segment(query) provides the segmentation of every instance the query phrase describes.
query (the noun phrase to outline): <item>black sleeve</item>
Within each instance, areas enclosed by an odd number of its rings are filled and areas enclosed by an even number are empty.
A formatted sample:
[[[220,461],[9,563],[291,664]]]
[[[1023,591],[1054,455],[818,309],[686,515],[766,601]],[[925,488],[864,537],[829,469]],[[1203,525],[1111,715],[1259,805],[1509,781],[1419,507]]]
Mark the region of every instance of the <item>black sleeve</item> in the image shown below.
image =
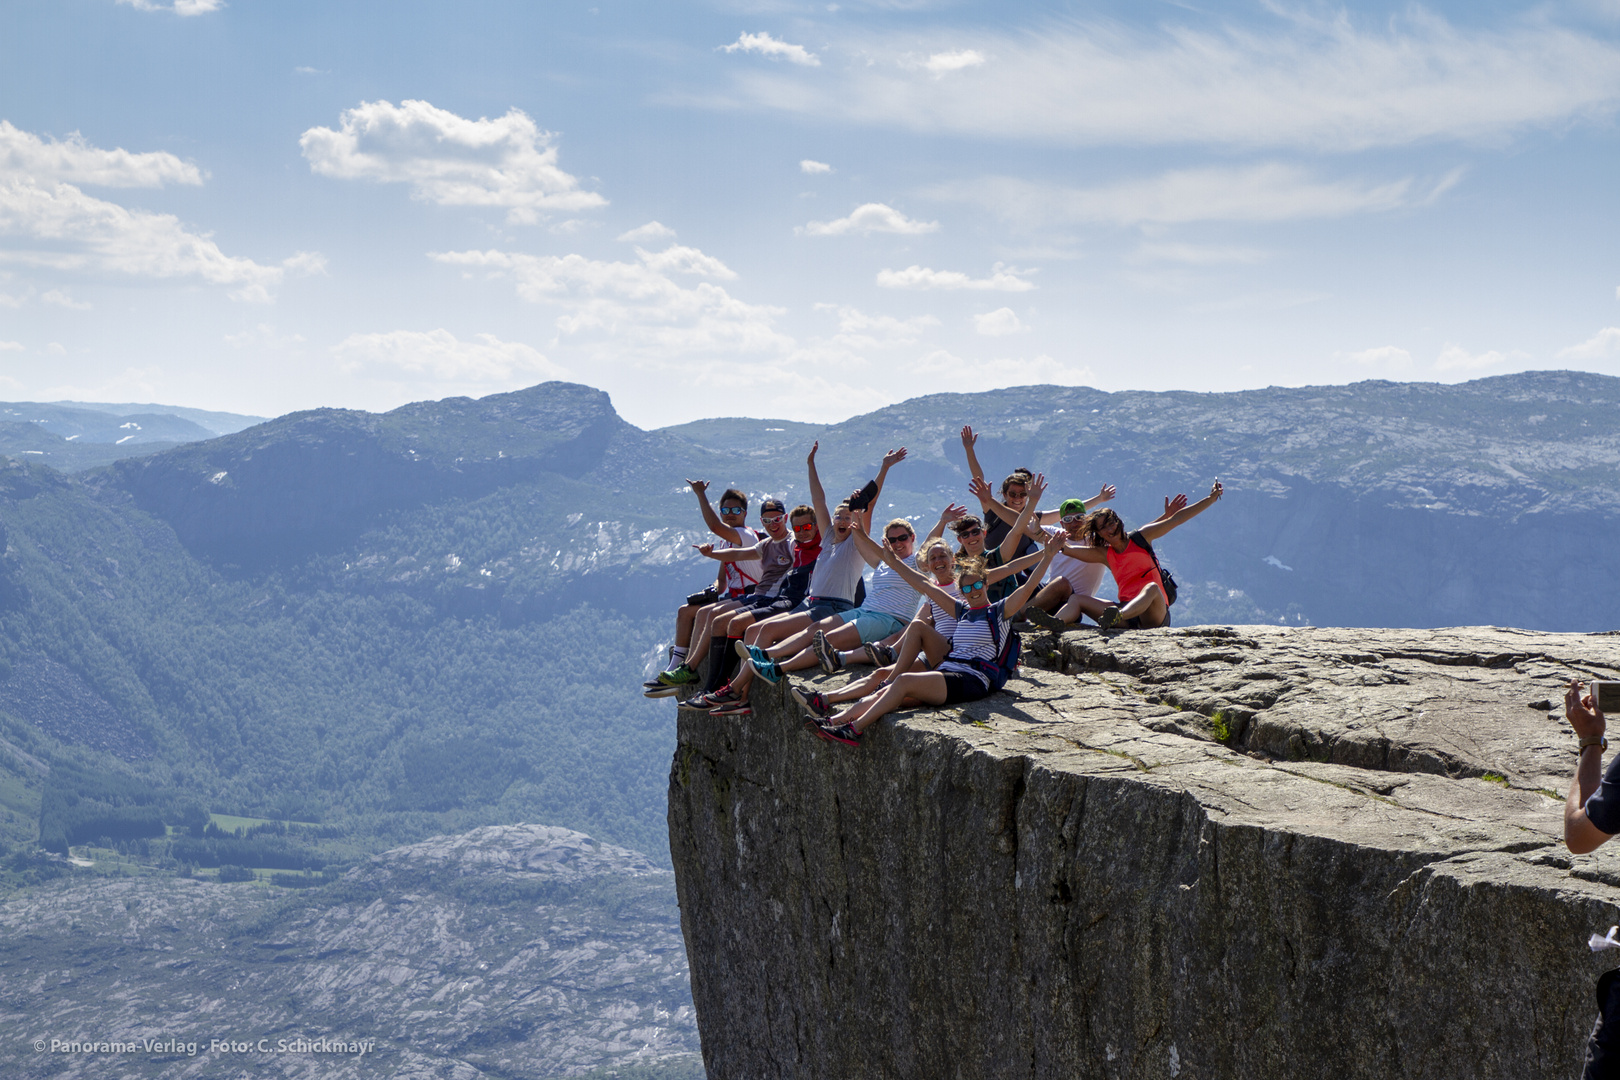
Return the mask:
[[[1586,802],[1585,809],[1589,821],[1602,832],[1611,835],[1620,834],[1620,754],[1617,754],[1606,769],[1598,789]]]

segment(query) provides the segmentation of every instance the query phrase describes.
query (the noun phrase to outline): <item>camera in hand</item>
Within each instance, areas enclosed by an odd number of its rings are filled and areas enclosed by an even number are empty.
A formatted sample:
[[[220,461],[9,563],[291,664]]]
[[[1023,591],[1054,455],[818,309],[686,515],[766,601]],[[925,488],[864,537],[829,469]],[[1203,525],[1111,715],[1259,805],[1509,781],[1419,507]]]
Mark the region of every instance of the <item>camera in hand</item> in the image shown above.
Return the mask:
[[[1593,680],[1589,685],[1589,691],[1592,701],[1597,708],[1606,714],[1613,712],[1620,713],[1620,681],[1604,680]]]

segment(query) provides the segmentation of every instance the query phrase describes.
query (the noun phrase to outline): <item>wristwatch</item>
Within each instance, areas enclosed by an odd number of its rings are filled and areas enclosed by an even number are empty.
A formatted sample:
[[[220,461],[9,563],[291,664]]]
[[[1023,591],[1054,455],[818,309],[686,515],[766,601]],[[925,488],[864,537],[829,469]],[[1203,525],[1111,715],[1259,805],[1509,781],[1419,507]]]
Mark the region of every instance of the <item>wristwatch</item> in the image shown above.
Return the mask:
[[[1580,739],[1578,746],[1578,754],[1583,753],[1585,749],[1591,746],[1599,746],[1602,752],[1606,752],[1607,748],[1607,741],[1606,736],[1600,735],[1595,736],[1590,736]]]

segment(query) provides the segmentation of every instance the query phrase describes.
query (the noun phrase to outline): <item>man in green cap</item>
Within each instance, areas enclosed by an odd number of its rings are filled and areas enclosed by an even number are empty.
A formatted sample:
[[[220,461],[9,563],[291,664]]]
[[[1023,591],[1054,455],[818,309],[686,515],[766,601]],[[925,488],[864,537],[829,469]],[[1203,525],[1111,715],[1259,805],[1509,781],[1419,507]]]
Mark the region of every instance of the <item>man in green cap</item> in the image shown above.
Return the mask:
[[[1085,562],[1061,552],[1053,561],[1046,583],[1032,600],[1024,616],[1049,628],[1071,625],[1053,614],[1061,610],[1072,595],[1095,596],[1105,577],[1106,569],[1104,564]],[[1067,499],[1058,510],[1059,526],[1043,528],[1050,535],[1061,529],[1066,535],[1066,543],[1083,547],[1082,532],[1087,512],[1086,503],[1079,499]],[[1075,618],[1079,619],[1081,614],[1076,607],[1070,607]]]

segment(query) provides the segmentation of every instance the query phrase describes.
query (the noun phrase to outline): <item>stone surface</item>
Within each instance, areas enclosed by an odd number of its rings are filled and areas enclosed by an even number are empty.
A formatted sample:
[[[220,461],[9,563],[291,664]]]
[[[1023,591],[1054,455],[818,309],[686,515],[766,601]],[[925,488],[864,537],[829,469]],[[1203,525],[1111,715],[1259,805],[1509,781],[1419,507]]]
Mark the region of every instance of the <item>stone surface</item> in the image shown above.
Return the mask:
[[[329,886],[297,891],[162,877],[60,881],[19,893],[0,904],[0,1059],[7,1077],[101,1077],[520,1078],[574,1075],[609,1066],[649,1067],[637,1075],[690,1076],[696,1036],[669,873],[635,853],[563,828],[519,824],[436,838],[378,855]],[[193,1051],[138,1048],[130,1053],[33,1052],[35,1039],[191,1043]],[[366,1055],[275,1051],[279,1041],[374,1040]],[[249,1042],[250,1051],[210,1048],[212,1040]]]
[[[670,790],[671,843],[704,1053],[712,1077],[1574,1077],[1593,1016],[1592,983],[1616,954],[1589,954],[1585,938],[1620,921],[1620,849],[1572,858],[1561,845],[1561,810],[1574,741],[1561,716],[1561,682],[1620,671],[1620,638],[1478,628],[1402,631],[1198,627],[1118,634],[1026,635],[1027,655],[1060,670],[1030,671],[986,703],[883,720],[858,749],[823,742],[806,732],[785,688],[756,686],[755,716],[736,720],[682,712]]]

